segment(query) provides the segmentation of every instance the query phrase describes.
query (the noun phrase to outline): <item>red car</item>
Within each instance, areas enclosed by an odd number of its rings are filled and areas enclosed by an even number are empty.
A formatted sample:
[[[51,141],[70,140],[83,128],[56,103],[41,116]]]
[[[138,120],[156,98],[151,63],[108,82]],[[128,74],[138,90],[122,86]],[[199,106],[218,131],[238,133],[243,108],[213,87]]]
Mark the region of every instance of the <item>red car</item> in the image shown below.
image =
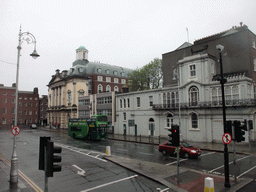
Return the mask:
[[[201,155],[201,150],[197,148],[193,147],[187,143],[185,142],[180,142],[180,156],[187,158],[196,158]],[[168,141],[163,144],[160,144],[158,149],[164,156],[168,155],[166,154],[175,155],[175,153],[177,153],[175,145],[174,147],[171,142]]]

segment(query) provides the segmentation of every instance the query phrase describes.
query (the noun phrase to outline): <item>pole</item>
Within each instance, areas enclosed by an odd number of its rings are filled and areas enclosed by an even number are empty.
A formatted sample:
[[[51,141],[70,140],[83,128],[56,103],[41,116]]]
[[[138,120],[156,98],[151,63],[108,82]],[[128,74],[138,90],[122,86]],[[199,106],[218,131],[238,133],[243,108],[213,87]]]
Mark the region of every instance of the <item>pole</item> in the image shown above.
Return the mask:
[[[237,172],[236,157],[236,148],[235,133],[235,128],[232,122],[232,133],[233,147],[233,162],[235,170],[235,175],[234,173],[235,178],[235,182],[237,182]]]
[[[45,185],[44,192],[48,192],[48,178],[46,173],[47,167],[47,145],[44,146],[44,152],[45,150],[44,155],[44,161],[45,175]],[[48,142],[47,140],[46,144]]]
[[[179,145],[177,148],[177,185],[179,185]]]
[[[225,134],[227,130],[226,123],[226,112],[225,101],[224,84],[223,65],[222,67],[222,55],[220,50],[219,52],[220,65],[221,75],[221,81],[220,79],[222,94],[222,102],[223,116],[223,120],[224,132]],[[227,188],[230,188],[229,175],[229,162],[228,149],[227,144],[224,144],[224,161],[225,177],[225,182],[224,186]]]
[[[13,150],[11,162],[10,180],[10,186],[13,187],[17,187],[18,183],[18,158],[16,150],[17,145],[16,142],[16,137],[14,134],[13,141],[14,139],[13,146]],[[19,37],[19,41],[17,49],[18,49],[17,62],[16,80],[16,87],[15,104],[15,115],[14,126],[17,126],[17,122],[18,106],[18,95],[19,71],[20,54],[21,46],[21,28],[20,30]]]

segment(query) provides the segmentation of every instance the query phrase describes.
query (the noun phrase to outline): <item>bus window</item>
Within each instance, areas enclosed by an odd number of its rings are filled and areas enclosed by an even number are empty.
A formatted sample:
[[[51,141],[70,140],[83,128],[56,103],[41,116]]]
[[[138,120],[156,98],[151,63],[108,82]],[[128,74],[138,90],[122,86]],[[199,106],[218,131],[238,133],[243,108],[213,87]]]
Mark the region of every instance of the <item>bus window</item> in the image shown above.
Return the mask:
[[[71,127],[71,131],[77,131],[81,132],[81,128],[79,127]]]
[[[98,121],[107,121],[107,116],[98,116]]]

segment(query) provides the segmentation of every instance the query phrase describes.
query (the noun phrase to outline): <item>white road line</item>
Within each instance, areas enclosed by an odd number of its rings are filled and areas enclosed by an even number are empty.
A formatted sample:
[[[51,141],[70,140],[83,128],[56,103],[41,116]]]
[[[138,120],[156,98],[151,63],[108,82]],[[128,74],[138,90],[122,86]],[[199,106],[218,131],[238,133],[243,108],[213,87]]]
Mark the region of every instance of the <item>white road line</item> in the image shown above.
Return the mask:
[[[90,191],[103,187],[113,184],[123,181],[128,180],[139,176],[137,175],[133,175],[135,176],[132,176],[125,178],[115,181],[107,183],[102,185],[96,186],[96,187],[81,191],[79,192],[86,192]]]
[[[210,155],[215,153],[217,152],[209,152],[211,153],[201,154],[201,158],[203,156]]]
[[[153,156],[154,154],[147,153],[139,152],[140,154]]]
[[[177,163],[177,161],[174,161],[174,162],[166,164],[164,165],[168,165],[166,166],[171,165]],[[183,159],[179,160],[179,162],[182,162],[188,160],[186,159]]]
[[[76,150],[71,148],[69,148],[71,147],[66,145],[55,143],[57,146],[61,146],[62,147],[70,150],[76,152],[87,156],[101,161],[106,162],[108,161],[91,155],[89,155],[91,152],[88,154],[87,154],[83,152],[78,151],[78,147]]]
[[[220,169],[221,168],[225,166],[223,165],[221,166],[207,172],[211,172],[210,173],[215,171],[216,170]],[[244,159],[249,157],[250,156],[246,156],[242,158],[241,158],[236,161],[237,162]],[[233,162],[233,161],[229,163],[230,164],[234,163]]]
[[[238,178],[242,176],[247,173],[256,168],[256,166],[255,166],[250,169],[246,171],[238,176],[236,177]]]

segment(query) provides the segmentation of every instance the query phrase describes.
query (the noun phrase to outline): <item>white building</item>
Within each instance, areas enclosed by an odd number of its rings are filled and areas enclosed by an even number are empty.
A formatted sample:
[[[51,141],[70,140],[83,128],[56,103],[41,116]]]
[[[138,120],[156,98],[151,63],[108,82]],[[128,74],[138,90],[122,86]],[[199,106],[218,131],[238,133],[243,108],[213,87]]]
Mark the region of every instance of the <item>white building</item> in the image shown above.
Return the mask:
[[[179,113],[181,126],[180,127],[182,138],[189,141],[222,142],[223,128],[223,123],[221,91],[220,82],[215,80],[217,65],[216,58],[208,54],[187,56],[178,62],[178,69],[173,69],[173,73],[179,71],[177,77],[180,77],[179,86],[176,86],[154,90],[142,91],[119,94],[116,97],[116,113],[115,134],[154,136],[167,136],[169,132],[166,128],[170,128],[172,124],[179,124]],[[251,119],[254,123],[256,119],[255,113],[256,109],[253,89],[254,87],[253,80],[245,76],[244,71],[234,73],[224,74],[227,79],[225,86],[225,92],[227,120],[238,120]],[[252,131],[252,140],[255,140],[254,135],[254,128]],[[246,132],[246,142],[248,136]]]

